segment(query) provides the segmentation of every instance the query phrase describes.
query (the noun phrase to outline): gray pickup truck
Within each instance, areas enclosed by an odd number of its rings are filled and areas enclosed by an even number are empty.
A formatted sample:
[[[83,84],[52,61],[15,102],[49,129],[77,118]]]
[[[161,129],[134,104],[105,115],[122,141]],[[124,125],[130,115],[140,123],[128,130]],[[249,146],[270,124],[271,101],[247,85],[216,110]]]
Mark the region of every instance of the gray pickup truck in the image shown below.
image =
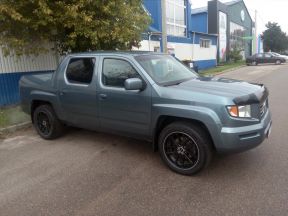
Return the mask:
[[[191,175],[199,171],[208,165],[214,152],[221,153],[232,153],[244,151],[257,146],[269,135],[272,123],[268,104],[268,90],[262,85],[221,78],[201,77],[170,55],[147,52],[91,52],[78,54],[70,54],[62,62],[54,73],[23,76],[20,81],[20,92],[23,111],[31,115],[32,121],[39,135],[45,139],[53,139],[60,136],[66,126],[71,126],[118,134],[150,141],[153,145],[154,150],[158,150],[165,164],[173,170],[181,174]]]

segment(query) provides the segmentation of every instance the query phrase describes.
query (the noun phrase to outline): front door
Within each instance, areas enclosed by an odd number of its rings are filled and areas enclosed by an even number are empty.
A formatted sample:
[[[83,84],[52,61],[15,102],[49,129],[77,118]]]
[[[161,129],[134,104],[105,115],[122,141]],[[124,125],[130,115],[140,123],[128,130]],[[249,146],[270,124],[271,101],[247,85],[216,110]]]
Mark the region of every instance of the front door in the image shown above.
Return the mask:
[[[59,84],[59,96],[62,110],[65,116],[66,116],[65,121],[68,123],[79,127],[91,129],[97,129],[99,125],[98,114],[97,98],[96,85],[97,79],[95,66],[96,64],[96,57],[82,57],[73,57],[69,59],[68,65],[66,69],[63,74],[64,76],[62,80]]]
[[[263,63],[274,63],[274,59],[272,55],[268,53],[265,53],[264,56],[265,62]]]
[[[133,62],[128,59],[111,57],[107,56],[102,58],[100,64],[101,71],[99,71],[98,79],[100,84],[98,92],[99,104],[99,108],[100,126],[104,131],[120,133],[133,136],[147,137],[149,134],[149,128],[151,120],[151,88],[149,84],[140,74]],[[144,90],[131,91],[125,90],[124,85],[125,80],[129,78],[140,78],[146,86]]]

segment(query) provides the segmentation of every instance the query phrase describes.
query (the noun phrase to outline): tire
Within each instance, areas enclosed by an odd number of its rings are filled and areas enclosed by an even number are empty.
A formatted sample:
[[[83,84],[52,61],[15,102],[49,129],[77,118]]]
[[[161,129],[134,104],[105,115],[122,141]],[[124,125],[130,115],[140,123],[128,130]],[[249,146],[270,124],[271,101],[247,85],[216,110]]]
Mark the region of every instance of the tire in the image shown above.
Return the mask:
[[[276,63],[278,65],[280,65],[282,63],[281,60],[277,60]]]
[[[61,122],[58,118],[52,107],[49,105],[39,105],[35,110],[33,114],[33,123],[36,130],[39,135],[43,138],[49,140],[55,139],[59,137],[63,134],[64,128],[63,124]]]
[[[256,61],[252,61],[251,65],[253,66],[257,66],[258,64]]]
[[[198,126],[190,123],[184,122],[175,122],[165,127],[161,132],[158,141],[159,152],[162,159],[165,164],[172,170],[180,174],[185,175],[192,175],[197,173],[209,165],[212,157],[212,143],[209,136],[205,130]]]

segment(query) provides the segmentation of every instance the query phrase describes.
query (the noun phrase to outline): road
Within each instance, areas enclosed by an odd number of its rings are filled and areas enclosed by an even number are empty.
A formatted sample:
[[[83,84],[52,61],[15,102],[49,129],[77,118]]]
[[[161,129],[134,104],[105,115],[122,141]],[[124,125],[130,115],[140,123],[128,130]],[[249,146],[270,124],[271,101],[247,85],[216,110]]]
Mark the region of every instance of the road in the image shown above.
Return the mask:
[[[49,215],[53,216],[70,215],[164,215],[259,215],[288,215],[288,124],[288,84],[288,65],[246,67],[220,76],[263,83],[267,85],[270,91],[270,105],[273,115],[273,130],[270,138],[257,148],[241,154],[225,156],[215,156],[210,166],[198,175],[190,177],[178,175],[169,170],[161,161],[159,155],[151,150],[150,144],[140,141],[82,130],[72,129],[63,137],[55,141],[43,141],[32,128],[17,132],[4,140],[0,141],[0,215],[19,216]]]

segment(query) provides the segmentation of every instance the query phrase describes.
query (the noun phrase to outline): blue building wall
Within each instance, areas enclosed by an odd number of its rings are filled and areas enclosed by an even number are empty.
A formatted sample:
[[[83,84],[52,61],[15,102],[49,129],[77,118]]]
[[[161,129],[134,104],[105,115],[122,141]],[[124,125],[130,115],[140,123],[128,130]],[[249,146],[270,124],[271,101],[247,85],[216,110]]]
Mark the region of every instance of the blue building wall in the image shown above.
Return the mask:
[[[203,13],[196,14],[192,14],[191,18],[192,22],[192,31],[206,33],[208,33],[208,25],[207,27],[208,21],[208,16],[207,12],[203,12]]]
[[[214,67],[218,66],[217,65],[217,61],[216,59],[213,59],[209,60],[203,60],[195,61],[197,65],[199,70],[203,70],[208,69]]]
[[[156,29],[162,32],[162,23],[161,16],[162,18],[161,7],[161,0],[144,0],[143,3],[145,7],[150,13],[152,20],[151,26]],[[192,31],[192,23],[190,17],[189,17],[191,13],[191,5],[189,1],[190,0],[185,0],[186,7],[187,21],[186,19],[187,30],[188,32]]]
[[[152,20],[151,26],[156,29],[162,32],[162,26],[161,15],[162,17],[161,8],[161,1],[159,0],[145,0],[143,1],[144,5],[149,12],[151,16]]]
[[[18,104],[20,102],[19,87],[19,81],[23,75],[27,75],[45,73],[50,73],[53,71],[34,71],[32,72],[22,72],[4,73],[0,74],[0,107],[2,106],[6,106],[14,104]]]

